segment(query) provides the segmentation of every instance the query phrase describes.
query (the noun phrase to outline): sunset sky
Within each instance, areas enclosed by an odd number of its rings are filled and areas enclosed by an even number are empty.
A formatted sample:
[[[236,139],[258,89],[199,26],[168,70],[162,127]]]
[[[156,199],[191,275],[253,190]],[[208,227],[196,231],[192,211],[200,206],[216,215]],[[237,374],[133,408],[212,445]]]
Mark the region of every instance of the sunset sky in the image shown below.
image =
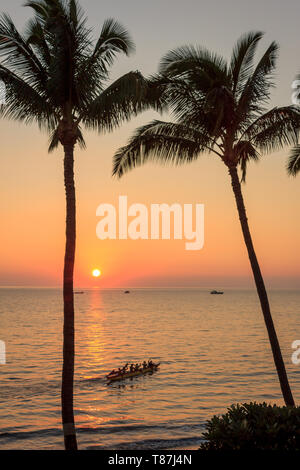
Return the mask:
[[[187,166],[173,168],[149,164],[126,175],[119,181],[111,177],[112,157],[117,148],[125,144],[135,127],[159,115],[148,111],[113,133],[104,136],[86,131],[87,151],[75,150],[78,227],[75,282],[77,286],[87,287],[100,286],[107,287],[154,286],[253,287],[250,268],[241,232],[228,174],[224,165],[212,156],[203,156],[196,162]],[[276,80],[277,88],[273,93],[271,106],[291,104],[291,84],[300,69],[300,4],[298,0],[289,0],[283,4],[281,0],[251,0],[170,1],[117,0],[106,2],[91,0],[80,0],[96,35],[107,17],[115,17],[128,28],[136,44],[136,53],[129,58],[120,56],[112,70],[112,79],[137,68],[145,75],[155,73],[161,56],[169,50],[184,44],[200,44],[226,57],[230,56],[234,44],[240,35],[250,30],[264,30],[266,34],[259,49],[260,55],[273,39],[281,45]],[[61,285],[64,250],[65,202],[63,180],[62,147],[50,156],[47,152],[48,137],[36,128],[1,120],[0,182],[1,186],[0,286],[57,286]],[[268,286],[273,287],[294,288],[300,285],[300,177],[293,179],[287,176],[285,167],[288,149],[277,153],[267,156],[249,168],[247,183],[244,187],[245,200],[256,249]],[[149,207],[153,203],[203,203],[205,207],[205,245],[201,251],[185,251],[183,241],[142,241],[116,240],[100,241],[96,236],[96,209],[101,202],[117,205],[119,195],[128,195],[128,203],[142,203]],[[31,14],[31,9],[21,7],[25,0],[1,0],[1,10],[10,14],[20,29]],[[103,271],[100,278],[92,278],[92,271],[95,267]]]

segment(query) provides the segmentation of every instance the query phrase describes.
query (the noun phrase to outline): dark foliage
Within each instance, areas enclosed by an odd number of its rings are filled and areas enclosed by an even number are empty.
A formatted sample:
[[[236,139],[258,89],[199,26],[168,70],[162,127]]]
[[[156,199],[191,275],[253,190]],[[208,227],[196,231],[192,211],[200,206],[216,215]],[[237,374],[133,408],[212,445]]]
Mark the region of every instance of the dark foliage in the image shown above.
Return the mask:
[[[300,407],[282,407],[274,405],[269,405],[265,403],[245,403],[231,406],[226,413],[220,417],[215,416],[206,423],[206,430],[203,434],[205,441],[201,446],[199,450],[272,450],[291,451],[300,450]]]

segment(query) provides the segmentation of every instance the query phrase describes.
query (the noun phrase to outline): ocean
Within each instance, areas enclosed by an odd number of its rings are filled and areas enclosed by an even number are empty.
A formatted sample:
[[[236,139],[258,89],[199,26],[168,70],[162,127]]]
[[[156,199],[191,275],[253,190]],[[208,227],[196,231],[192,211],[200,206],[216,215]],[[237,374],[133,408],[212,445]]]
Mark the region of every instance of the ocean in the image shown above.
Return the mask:
[[[223,414],[232,403],[255,401],[283,404],[280,389],[256,292],[252,290],[227,289],[223,295],[210,295],[209,289],[143,289],[130,289],[130,294],[125,295],[123,289],[84,289],[84,294],[76,296],[76,337],[75,410],[79,447],[83,449],[170,449],[189,447],[198,448],[205,421],[215,414]],[[60,387],[62,359],[62,294],[60,289],[35,289],[1,288],[0,293],[0,339],[6,343],[6,365],[0,365],[0,449],[63,449],[63,440],[60,419]],[[291,343],[300,338],[300,291],[272,290],[269,293],[272,311],[295,399],[300,404],[300,365],[293,365]],[[128,362],[139,362],[149,359],[161,362],[160,370],[152,374],[108,385],[103,377],[112,369]]]

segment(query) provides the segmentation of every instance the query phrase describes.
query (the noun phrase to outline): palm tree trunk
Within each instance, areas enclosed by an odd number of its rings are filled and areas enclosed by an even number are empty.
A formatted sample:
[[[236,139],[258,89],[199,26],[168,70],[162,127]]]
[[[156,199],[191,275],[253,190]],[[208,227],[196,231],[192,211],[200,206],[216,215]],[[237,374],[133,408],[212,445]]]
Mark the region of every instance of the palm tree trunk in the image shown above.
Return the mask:
[[[295,406],[294,400],[292,394],[289,384],[284,362],[282,356],[281,350],[272,318],[267,294],[260,268],[257,260],[250,232],[240,183],[236,167],[229,167],[229,173],[231,177],[231,182],[235,198],[242,230],[250,261],[260,302],[272,350],[274,360],[284,400],[287,406]]]
[[[66,197],[66,242],[64,266],[63,292],[64,306],[63,350],[63,360],[62,383],[61,394],[62,414],[65,448],[67,450],[77,450],[77,444],[74,420],[73,400],[74,362],[75,349],[74,344],[75,340],[74,335],[74,306],[73,277],[75,254],[76,232],[76,206],[74,176],[74,143],[64,145],[64,150],[65,154],[64,161],[64,177]]]

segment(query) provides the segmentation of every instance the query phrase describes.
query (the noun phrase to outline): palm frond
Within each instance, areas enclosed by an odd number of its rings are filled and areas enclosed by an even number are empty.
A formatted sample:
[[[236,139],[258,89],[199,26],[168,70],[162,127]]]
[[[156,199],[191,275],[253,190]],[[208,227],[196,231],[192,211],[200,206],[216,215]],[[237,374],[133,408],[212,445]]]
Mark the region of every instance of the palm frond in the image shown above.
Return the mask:
[[[200,151],[216,152],[213,148],[214,141],[208,134],[207,132],[200,131],[199,129],[180,123],[167,122],[158,120],[153,120],[144,128],[143,133],[145,135],[149,133],[158,135],[162,135],[170,137],[180,137],[184,139],[189,140],[192,142],[196,142],[199,146]]]
[[[203,130],[206,129],[208,133],[219,133],[221,127],[223,123],[222,118],[226,113],[229,103],[233,103],[226,87],[211,83],[211,88],[207,88],[205,91],[200,91],[183,78],[181,77],[170,80],[169,83],[166,82],[164,95],[167,103],[172,113],[177,121]]]
[[[159,72],[163,75],[170,77],[188,76],[190,78],[201,71],[205,71],[211,78],[219,78],[223,81],[227,79],[227,65],[225,60],[221,57],[203,48],[190,45],[186,45],[170,51],[161,60],[159,68]]]
[[[155,83],[150,80],[145,79],[138,71],[130,72],[121,77],[114,82],[95,99],[88,107],[81,117],[86,127],[96,129],[100,132],[110,131],[116,128],[123,122],[129,120],[132,116],[136,115],[143,110],[153,108],[159,111],[163,108],[163,101],[160,95],[157,91]]]
[[[26,1],[24,4],[25,7],[29,7],[34,10],[35,13],[37,18],[43,23],[47,20],[48,14],[48,9],[49,5],[51,2],[51,0],[47,3],[47,1],[45,0],[29,0],[31,1]],[[55,3],[55,0],[54,1],[53,3]]]
[[[58,0],[44,1],[46,5],[44,23],[42,26],[47,37],[47,42],[51,48],[51,59],[48,69],[49,78],[47,84],[48,93],[51,95],[56,106],[62,106],[68,101],[77,104],[80,100],[81,91],[76,78],[82,69],[82,64],[86,59],[92,50],[92,40],[90,31],[86,26],[86,18],[81,9],[76,2]],[[84,81],[88,81],[88,76],[86,76]]]
[[[60,142],[59,139],[59,133],[57,128],[55,128],[50,135],[49,142],[48,152],[51,153],[58,147]]]
[[[288,160],[287,166],[287,170],[288,174],[292,176],[296,176],[300,171],[300,146],[298,143],[292,150]]]
[[[3,14],[0,18],[0,58],[2,58],[2,64],[17,74],[23,79],[28,82],[33,86],[40,91],[44,92],[47,76],[46,71],[42,64],[28,43],[17,30],[14,25],[11,18],[7,14]]]
[[[76,30],[80,21],[82,21],[83,15],[83,14],[76,0],[69,0],[69,17],[70,21],[73,26],[74,29]]]
[[[126,172],[149,161],[159,161],[163,163],[171,163],[177,165],[193,161],[198,158],[199,154],[204,151],[209,149],[209,139],[207,135],[177,123],[154,121],[139,128],[126,146],[119,149],[114,156],[113,175],[120,177]]]
[[[6,101],[1,111],[2,116],[28,123],[36,121],[40,127],[45,127],[50,130],[54,128],[57,122],[57,117],[56,112],[43,96],[39,94],[36,90],[19,77],[2,65],[0,65],[0,79],[4,82],[6,89]]]
[[[34,18],[29,20],[26,31],[26,40],[27,44],[31,46],[34,50],[39,58],[45,69],[50,66],[51,60],[51,52],[45,36],[45,31],[41,23],[36,19],[38,18]]]
[[[109,79],[109,67],[112,65],[117,54],[122,53],[129,55],[134,49],[134,44],[129,34],[123,26],[113,19],[107,19],[104,23],[100,36],[93,50],[89,51],[78,63],[75,84],[78,96],[79,106],[87,108],[92,101],[96,99],[103,90],[104,84]]]
[[[128,55],[135,50],[135,46],[133,41],[129,33],[119,22],[112,18],[108,18],[104,23],[101,31],[100,36],[95,46],[93,54],[94,57],[99,57],[101,56],[103,60],[106,60],[109,65],[111,65],[116,54],[121,52]]]
[[[278,150],[286,146],[291,146],[297,144],[300,125],[300,110],[294,106],[289,106],[285,107],[276,107],[258,118],[248,129],[245,133],[246,137],[251,140],[252,144],[259,148],[261,152],[265,153]]]
[[[242,123],[242,127],[245,122],[248,124],[250,119],[254,119],[265,111],[265,103],[269,100],[271,88],[274,86],[273,79],[273,73],[276,65],[276,61],[278,54],[278,43],[272,42],[255,68],[252,74],[246,83],[243,90],[240,95],[236,112],[237,119],[239,123]]]
[[[204,129],[218,137],[231,121],[234,107],[233,94],[232,96],[230,77],[228,73],[226,61],[221,57],[202,48],[190,46],[184,46],[170,52],[162,59],[160,67],[160,72],[171,81],[166,87],[169,105],[176,119],[180,122],[189,123],[194,126]]]
[[[258,43],[263,36],[263,32],[251,32],[244,35],[239,39],[234,48],[233,51],[229,67],[229,72],[232,78],[233,94],[239,96],[253,68],[253,61],[254,57],[257,47]]]

